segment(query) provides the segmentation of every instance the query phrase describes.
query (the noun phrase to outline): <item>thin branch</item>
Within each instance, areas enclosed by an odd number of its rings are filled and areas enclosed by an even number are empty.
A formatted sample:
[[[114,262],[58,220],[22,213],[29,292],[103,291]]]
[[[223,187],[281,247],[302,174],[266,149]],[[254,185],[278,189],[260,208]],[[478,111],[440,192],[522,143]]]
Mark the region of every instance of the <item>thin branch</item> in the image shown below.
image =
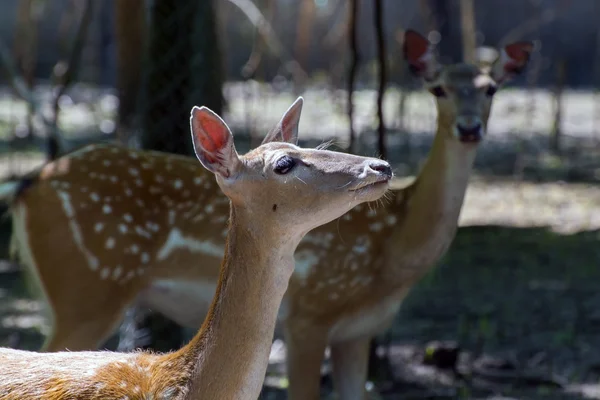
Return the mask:
[[[385,159],[387,158],[387,149],[385,141],[386,128],[385,127],[383,112],[383,101],[385,90],[387,76],[386,55],[385,42],[383,24],[383,1],[379,0],[374,0],[375,4],[374,17],[377,44],[379,71],[379,81],[377,99],[378,133],[378,148],[380,156]]]
[[[255,75],[262,60],[263,52],[264,54],[265,41],[261,34],[257,32],[255,35],[252,51],[248,59],[242,68],[242,75],[246,78],[251,78]],[[272,21],[276,6],[276,0],[267,0],[267,4],[266,19],[269,24]]]
[[[347,112],[349,120],[350,135],[349,136],[349,152],[355,152],[355,134],[353,120],[353,116],[354,110],[352,97],[353,95],[355,80],[360,56],[358,52],[358,37],[357,26],[358,0],[351,0],[350,7],[349,36],[350,40],[351,62],[348,80],[347,103]]]
[[[32,92],[23,78],[19,73],[17,68],[12,58],[10,50],[3,41],[0,41],[0,58],[1,66],[8,80],[11,87],[17,95],[33,107],[34,110],[38,110],[39,106],[36,102]]]
[[[65,147],[61,136],[58,130],[58,123],[60,112],[60,108],[59,104],[60,100],[73,81],[79,69],[81,60],[81,56],[93,14],[92,0],[85,0],[82,16],[66,62],[61,60],[55,66],[53,70],[53,78],[57,83],[57,90],[53,100],[53,120],[49,127],[48,140],[48,158],[51,161],[57,158]]]
[[[473,0],[461,0],[460,5],[461,23],[463,50],[463,59],[465,62],[472,63],[475,61],[476,36],[476,28],[474,6]]]
[[[273,30],[272,26],[265,17],[251,0],[227,0],[239,8],[256,28],[265,41],[268,47],[273,54],[278,57],[286,69],[293,75],[295,79],[303,80],[307,78],[307,74],[289,52],[284,47]]]

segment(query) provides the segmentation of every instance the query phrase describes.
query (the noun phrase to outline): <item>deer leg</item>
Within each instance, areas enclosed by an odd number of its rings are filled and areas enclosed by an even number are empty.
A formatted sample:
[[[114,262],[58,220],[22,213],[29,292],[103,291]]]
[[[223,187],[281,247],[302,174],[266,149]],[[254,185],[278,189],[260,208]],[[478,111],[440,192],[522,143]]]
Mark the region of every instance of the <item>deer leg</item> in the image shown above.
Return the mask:
[[[320,399],[321,370],[325,349],[327,345],[327,335],[325,331],[311,332],[307,332],[307,328],[296,329],[286,324],[284,331],[284,335],[287,347],[287,358],[286,356],[288,378],[289,382],[288,395],[288,400],[316,400]]]
[[[340,400],[363,400],[366,398],[365,387],[367,376],[370,338],[360,338],[358,339],[345,341],[331,345],[331,357],[333,376],[334,389],[337,393]]]
[[[101,313],[90,313],[83,317],[78,317],[71,315],[66,316],[56,315],[52,332],[46,339],[40,351],[47,352],[65,351],[64,350],[74,351],[97,350],[100,345],[115,331],[124,314],[124,310],[111,310],[104,307]]]

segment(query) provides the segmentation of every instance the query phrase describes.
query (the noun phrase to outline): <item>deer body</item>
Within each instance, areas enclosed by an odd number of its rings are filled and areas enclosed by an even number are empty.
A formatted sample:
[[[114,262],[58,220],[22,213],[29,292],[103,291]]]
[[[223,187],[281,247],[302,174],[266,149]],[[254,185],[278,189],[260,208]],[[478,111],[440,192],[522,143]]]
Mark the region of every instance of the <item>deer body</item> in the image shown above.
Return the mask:
[[[392,175],[390,164],[380,160],[321,150],[302,149],[296,146],[298,121],[302,104],[300,98],[286,113],[276,128],[268,134],[260,147],[243,156],[238,156],[228,127],[216,114],[205,108],[193,108],[190,121],[196,156],[205,168],[216,176],[216,183],[230,201],[230,211],[222,264],[219,271],[215,294],[200,330],[188,344],[178,351],[167,354],[90,352],[63,352],[39,354],[20,350],[0,349],[0,398],[8,400],[155,399],[257,399],[262,387],[278,310],[294,268],[293,254],[299,242],[312,228],[335,219],[354,206],[366,201],[375,201],[385,193]],[[117,214],[129,224],[121,224],[120,220],[86,218],[85,210],[93,208],[81,193],[88,193],[87,186],[72,187],[69,182],[56,178],[72,170],[82,172],[75,160],[83,155],[91,158],[92,149],[88,148],[44,169],[37,178],[48,181],[39,192],[59,203],[76,246],[63,255],[74,257],[87,271],[78,273],[91,296],[97,282],[111,280],[114,292],[103,298],[106,307],[111,304],[111,296],[118,296],[135,285],[149,285],[145,268],[152,260],[146,240],[151,241],[154,233],[161,246],[155,257],[168,259],[173,249],[189,241],[184,228],[162,228],[176,222],[178,215],[169,212],[163,220],[159,216],[162,202],[171,211],[189,212],[190,203],[178,208],[171,198],[152,198],[147,194],[160,195],[148,185],[148,193],[138,192],[118,175],[97,175],[100,180],[123,185],[119,191],[90,192],[89,199],[107,215]],[[100,233],[107,227],[107,235],[135,233],[134,238],[125,236],[129,267],[120,264],[123,255],[111,255],[118,241],[112,235],[100,238],[88,235],[90,227],[99,227],[92,232]],[[146,175],[130,165],[126,172],[133,176],[135,186],[142,189]],[[21,204],[19,221],[27,227],[37,215],[28,214],[29,208]],[[123,195],[139,205],[139,212],[121,208]],[[190,196],[177,178],[170,183],[186,198]],[[18,246],[32,245],[31,235],[20,235]],[[33,251],[27,261],[38,267],[40,260]],[[70,278],[66,272],[56,269],[59,279]],[[42,285],[49,299],[55,294]],[[184,218],[189,220],[201,214],[197,212]],[[50,232],[45,239],[52,240],[56,233]],[[105,252],[96,251],[103,244]],[[74,302],[85,298],[73,297]],[[39,274],[41,284],[45,275]]]

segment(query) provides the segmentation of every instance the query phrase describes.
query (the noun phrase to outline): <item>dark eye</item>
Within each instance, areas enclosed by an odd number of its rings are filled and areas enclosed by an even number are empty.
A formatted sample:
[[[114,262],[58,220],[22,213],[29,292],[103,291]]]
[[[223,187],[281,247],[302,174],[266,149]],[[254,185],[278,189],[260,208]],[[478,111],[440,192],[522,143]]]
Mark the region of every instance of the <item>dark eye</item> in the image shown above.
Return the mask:
[[[274,171],[275,173],[280,174],[286,174],[291,171],[296,164],[296,161],[292,158],[286,155],[278,159],[275,164]]]
[[[489,85],[486,91],[486,95],[491,97],[492,96],[496,93],[497,89],[497,87],[493,85]]]
[[[445,96],[445,92],[441,86],[436,86],[429,89],[429,91],[436,97],[443,97]]]

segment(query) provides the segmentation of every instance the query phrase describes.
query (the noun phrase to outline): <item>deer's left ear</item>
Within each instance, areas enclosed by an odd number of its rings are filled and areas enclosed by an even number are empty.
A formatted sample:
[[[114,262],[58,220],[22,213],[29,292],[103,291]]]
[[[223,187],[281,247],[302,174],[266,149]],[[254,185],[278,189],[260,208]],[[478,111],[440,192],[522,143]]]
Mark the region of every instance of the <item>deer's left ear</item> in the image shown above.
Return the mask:
[[[498,84],[506,82],[522,72],[527,65],[534,48],[533,42],[517,42],[508,45],[501,49],[499,57],[494,66],[494,71],[493,76]]]
[[[303,103],[303,98],[300,96],[288,109],[284,114],[278,123],[265,137],[262,142],[262,144],[276,141],[289,143],[297,145],[298,139],[298,129]]]
[[[409,29],[404,34],[403,51],[404,57],[408,64],[410,71],[416,76],[422,78],[426,81],[431,81],[435,79],[439,72],[439,65],[437,61],[433,50],[434,46],[429,41],[429,40],[417,32]]]

